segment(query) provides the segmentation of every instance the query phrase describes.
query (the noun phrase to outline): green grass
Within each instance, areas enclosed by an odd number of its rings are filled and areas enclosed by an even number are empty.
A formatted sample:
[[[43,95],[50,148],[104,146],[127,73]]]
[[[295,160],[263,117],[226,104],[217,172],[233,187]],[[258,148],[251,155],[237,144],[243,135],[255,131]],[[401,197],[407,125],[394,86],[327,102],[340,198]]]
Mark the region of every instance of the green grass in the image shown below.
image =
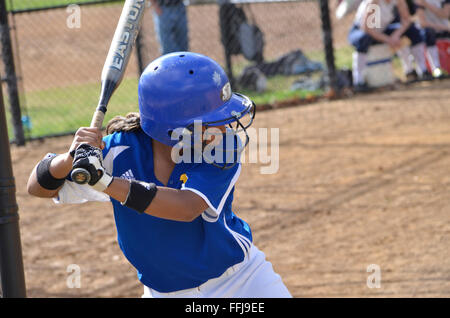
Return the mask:
[[[97,104],[100,87],[100,83],[89,83],[87,84],[42,90],[27,93],[25,97],[26,102],[26,106],[22,112],[23,116],[28,115],[31,121],[31,133],[27,134],[27,137],[35,138],[50,135],[72,132],[82,126],[89,126],[91,118]],[[292,91],[289,89],[292,78],[287,78],[280,76],[269,80],[267,91],[261,94],[250,91],[241,91],[247,95],[257,104],[266,104],[293,98],[306,98],[312,95],[319,95],[323,92],[317,91]],[[107,123],[114,115],[123,115],[132,111],[138,111],[137,90],[137,78],[126,78],[121,84],[113,96],[108,106],[108,111],[104,123]],[[11,129],[9,129],[9,135],[11,140],[13,135]],[[7,112],[9,124],[10,122],[9,112]]]
[[[100,84],[96,82],[79,85],[75,85],[67,87],[59,87],[37,91],[27,92],[25,96],[26,108],[22,111],[22,115],[28,115],[31,121],[31,132],[26,136],[33,138],[50,135],[72,132],[82,126],[88,126],[98,101]],[[276,76],[268,79],[267,90],[261,94],[251,91],[242,91],[258,104],[270,104],[275,102],[293,98],[306,98],[312,95],[321,95],[322,91],[291,91],[290,86],[298,76]],[[138,110],[137,93],[137,78],[126,78],[121,84],[113,96],[109,104],[105,123],[115,115],[123,115],[129,112]],[[235,74],[239,74],[245,65],[236,65]],[[12,132],[9,128],[9,135],[12,140]]]
[[[9,10],[13,9],[14,10],[34,9],[41,8],[49,7],[53,6],[66,5],[77,3],[91,2],[94,0],[6,0],[7,5]]]
[[[92,116],[97,104],[100,88],[99,83],[90,83],[88,84],[30,92],[26,94],[26,110],[22,110],[22,115],[27,115],[31,120],[31,135],[28,137],[35,137],[72,132],[82,126],[89,126]],[[121,84],[113,96],[108,106],[108,111],[105,119],[105,123],[115,115],[122,115],[132,111],[138,111],[137,94],[137,79],[127,78]],[[9,131],[10,137],[13,136]]]
[[[334,55],[336,68],[346,68],[350,69],[352,65],[352,57],[353,47],[351,46],[348,46],[337,49],[334,50]],[[320,62],[325,63],[325,52],[322,50],[317,50],[319,51],[314,51],[306,53],[305,51],[305,54],[309,59]]]
[[[291,90],[290,88],[293,82],[301,76],[276,76],[268,79],[267,90],[260,94],[250,91],[243,90],[242,92],[250,97],[257,104],[271,104],[280,101],[293,98],[307,98],[311,96],[318,96],[324,94],[323,90]],[[352,54],[353,50],[351,46],[336,49],[334,52],[336,66],[338,69],[343,68],[351,68],[352,60]],[[323,50],[319,50],[306,53],[305,54],[309,59],[323,63],[325,67],[325,54]],[[240,74],[246,65],[248,63],[241,63],[243,64],[234,65],[233,70],[234,74]],[[319,80],[320,74],[318,73],[312,76],[313,78]]]
[[[272,104],[281,101],[294,98],[307,98],[314,95],[315,96],[322,95],[324,91],[320,90],[291,90],[290,88],[294,81],[300,77],[298,76],[274,76],[276,77],[269,78],[267,83],[267,87],[265,91],[261,93],[257,93],[253,91],[244,90],[240,90],[240,92],[248,96],[254,101],[256,105],[268,104]]]

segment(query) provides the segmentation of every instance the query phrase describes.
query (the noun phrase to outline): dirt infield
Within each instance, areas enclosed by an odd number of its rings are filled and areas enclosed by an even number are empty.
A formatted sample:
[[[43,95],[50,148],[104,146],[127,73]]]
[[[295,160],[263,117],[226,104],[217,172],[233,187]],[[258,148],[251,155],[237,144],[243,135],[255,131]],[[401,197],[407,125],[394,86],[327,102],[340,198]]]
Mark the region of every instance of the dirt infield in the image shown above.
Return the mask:
[[[260,175],[259,164],[246,164],[238,181],[234,208],[237,214],[248,221],[253,231],[255,244],[264,251],[295,297],[434,297],[450,297],[450,252],[448,248],[450,236],[450,124],[450,81],[430,84],[419,84],[405,89],[306,106],[257,113],[256,127],[280,128],[279,171],[270,175]],[[16,181],[27,288],[29,297],[138,297],[143,293],[134,270],[123,257],[116,242],[116,232],[110,204],[96,204],[57,206],[50,201],[31,197],[26,192],[26,181],[33,166],[46,152],[65,152],[72,138],[66,137],[30,143],[24,148],[12,148],[13,165]],[[372,289],[367,287],[368,267],[373,263],[381,268],[381,287]],[[67,288],[68,267],[72,263],[81,268],[81,288]]]

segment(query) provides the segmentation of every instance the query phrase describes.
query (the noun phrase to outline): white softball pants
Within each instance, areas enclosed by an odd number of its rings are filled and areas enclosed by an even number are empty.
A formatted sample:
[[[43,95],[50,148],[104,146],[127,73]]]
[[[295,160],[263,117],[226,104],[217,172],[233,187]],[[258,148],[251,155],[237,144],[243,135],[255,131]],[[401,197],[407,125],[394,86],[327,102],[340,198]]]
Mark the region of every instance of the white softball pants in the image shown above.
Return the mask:
[[[144,291],[143,298],[290,298],[292,297],[288,290],[283,283],[280,276],[273,269],[272,264],[265,259],[265,254],[252,244],[248,259],[227,269],[220,277],[212,279],[195,288],[187,289],[174,292],[162,293],[145,286]]]

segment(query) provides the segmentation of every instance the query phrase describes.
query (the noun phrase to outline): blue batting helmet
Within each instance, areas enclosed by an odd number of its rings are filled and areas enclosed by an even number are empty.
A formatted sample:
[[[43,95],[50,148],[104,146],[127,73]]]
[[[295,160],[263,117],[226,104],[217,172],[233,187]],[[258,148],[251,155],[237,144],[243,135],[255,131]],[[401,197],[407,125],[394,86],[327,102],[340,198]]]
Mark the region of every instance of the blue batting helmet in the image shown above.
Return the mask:
[[[220,65],[209,57],[191,52],[176,52],[159,57],[147,66],[140,78],[138,89],[139,106],[141,121],[141,126],[144,132],[152,138],[166,145],[173,146],[179,141],[171,139],[171,134],[175,129],[192,127],[194,121],[201,121],[206,126],[218,126],[232,124],[244,131],[251,123],[245,127],[240,121],[242,117],[249,114],[253,120],[255,108],[253,103],[245,96],[232,92],[228,77]],[[248,141],[248,136],[245,145]]]

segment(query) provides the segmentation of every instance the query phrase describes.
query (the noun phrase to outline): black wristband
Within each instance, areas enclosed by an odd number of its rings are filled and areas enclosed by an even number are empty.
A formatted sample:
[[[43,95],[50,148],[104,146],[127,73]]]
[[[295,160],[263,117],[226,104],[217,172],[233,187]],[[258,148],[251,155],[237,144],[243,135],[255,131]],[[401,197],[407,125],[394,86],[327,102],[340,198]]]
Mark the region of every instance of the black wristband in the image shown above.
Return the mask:
[[[140,213],[144,213],[147,208],[150,204],[154,198],[157,192],[157,188],[156,184],[152,183],[148,183],[140,182],[132,180],[130,183],[130,187],[128,195],[126,200],[121,204],[136,211]]]
[[[50,170],[49,172],[51,161],[57,157],[53,156],[48,158],[48,157],[43,159],[38,165],[36,171],[37,180],[41,187],[42,187],[48,190],[55,190],[57,189],[64,184],[65,180],[65,178],[59,179],[56,178],[51,175]]]

